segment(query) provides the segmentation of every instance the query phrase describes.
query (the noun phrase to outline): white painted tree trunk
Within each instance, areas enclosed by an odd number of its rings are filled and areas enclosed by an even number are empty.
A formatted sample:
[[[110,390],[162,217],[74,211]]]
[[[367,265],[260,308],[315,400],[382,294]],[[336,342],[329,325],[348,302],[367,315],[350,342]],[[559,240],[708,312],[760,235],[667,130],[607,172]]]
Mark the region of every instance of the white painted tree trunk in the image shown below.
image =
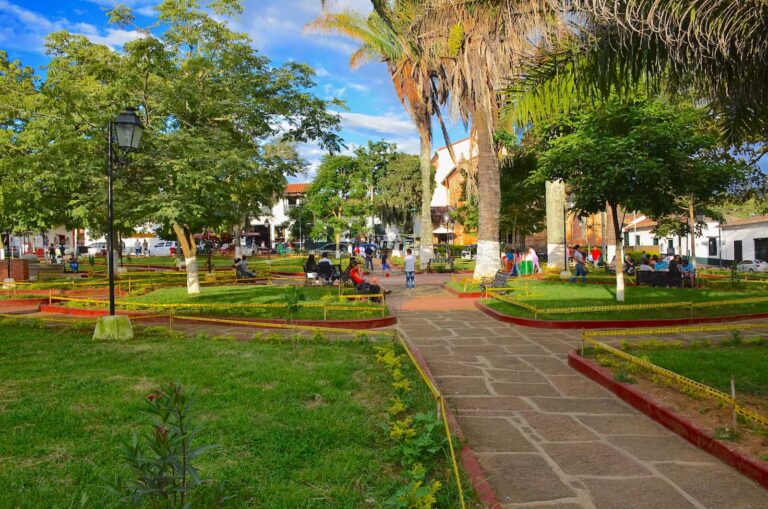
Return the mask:
[[[625,285],[623,269],[623,245],[621,233],[621,224],[619,223],[617,205],[611,205],[611,211],[614,224],[616,259],[616,302],[625,302]]]
[[[475,279],[494,276],[500,267],[499,217],[500,209],[500,181],[499,164],[492,136],[491,125],[488,121],[490,117],[479,107],[473,120],[477,133],[478,157],[478,173],[477,171],[479,200],[478,207],[478,248],[474,275]]]
[[[5,246],[3,241],[3,237],[4,236],[0,235],[0,260],[5,260]]]
[[[239,225],[234,228],[235,253],[235,258],[242,258],[241,239],[242,228]]]
[[[195,248],[194,240],[191,234],[187,228],[177,224],[173,224],[173,228],[178,240],[184,254],[187,277],[187,284],[188,294],[200,294],[198,265]]]
[[[501,267],[500,251],[500,244],[498,241],[478,240],[475,273],[476,280],[482,277],[494,276]]]
[[[338,234],[335,234],[335,243],[336,245],[335,256],[337,260],[341,258],[340,243],[340,234],[336,233]]]

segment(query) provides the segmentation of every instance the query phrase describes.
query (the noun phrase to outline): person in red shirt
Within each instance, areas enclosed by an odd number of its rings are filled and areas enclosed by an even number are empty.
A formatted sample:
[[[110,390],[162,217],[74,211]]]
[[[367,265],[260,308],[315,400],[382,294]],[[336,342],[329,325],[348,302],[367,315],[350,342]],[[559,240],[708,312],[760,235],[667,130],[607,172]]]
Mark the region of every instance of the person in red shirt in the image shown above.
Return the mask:
[[[388,290],[383,287],[378,279],[374,277],[368,279],[364,278],[363,273],[357,261],[353,259],[350,262],[349,276],[354,283],[356,288],[366,283],[369,285],[370,293],[375,294],[381,293],[388,294],[392,291]]]
[[[599,262],[601,254],[601,250],[597,247],[595,247],[591,252],[592,259],[594,264],[596,264]]]

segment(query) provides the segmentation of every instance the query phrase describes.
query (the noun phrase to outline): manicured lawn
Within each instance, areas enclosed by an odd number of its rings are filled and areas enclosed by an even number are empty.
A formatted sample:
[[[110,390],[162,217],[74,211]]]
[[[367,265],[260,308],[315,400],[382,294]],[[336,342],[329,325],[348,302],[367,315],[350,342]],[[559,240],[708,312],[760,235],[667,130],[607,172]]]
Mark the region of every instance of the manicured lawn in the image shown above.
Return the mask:
[[[768,312],[768,302],[748,304],[727,304],[711,307],[694,308],[692,313],[687,303],[692,302],[696,303],[734,300],[755,297],[767,297],[768,293],[762,288],[749,288],[739,291],[732,291],[724,289],[693,289],[640,287],[628,286],[626,290],[626,301],[622,304],[650,304],[679,302],[681,306],[655,309],[587,312],[562,314],[539,312],[538,319],[571,320],[681,318],[692,316],[697,317],[760,313]],[[525,296],[519,285],[509,296],[540,309],[567,307],[611,306],[617,304],[615,300],[615,287],[607,285],[571,284],[559,282],[529,281],[528,286],[531,296]],[[485,303],[494,309],[513,316],[533,318],[534,312],[506,302],[490,299]]]
[[[285,307],[249,308],[227,307],[234,304],[285,304],[284,296],[289,288],[278,286],[263,286],[241,285],[230,286],[202,287],[200,295],[189,295],[185,287],[162,288],[143,295],[127,296],[123,301],[163,304],[210,304],[211,307],[179,309],[178,314],[200,313],[228,315],[238,317],[287,318]],[[305,287],[298,290],[307,298],[300,304],[313,305],[326,304],[330,307],[339,306],[357,308],[361,309],[339,310],[327,309],[327,319],[355,319],[376,318],[390,314],[385,304],[362,301],[339,301],[337,287]],[[293,319],[323,319],[323,309],[319,307],[301,307]],[[354,294],[352,290],[347,290],[347,294]]]
[[[147,429],[151,419],[145,412],[144,396],[160,385],[175,381],[197,389],[196,421],[205,427],[197,443],[219,445],[196,460],[203,477],[215,480],[237,496],[233,507],[297,508],[354,507],[381,507],[403,482],[388,435],[386,409],[394,390],[383,367],[375,363],[371,344],[350,342],[328,344],[305,342],[296,347],[291,345],[194,339],[170,339],[149,334],[127,343],[92,342],[88,332],[52,330],[0,321],[0,485],[0,507],[42,508],[47,507],[117,507],[115,499],[102,488],[106,479],[128,474],[118,454],[119,442]],[[421,412],[434,407],[427,397]]]
[[[755,394],[764,396],[768,394],[768,346],[741,346],[739,347],[719,347],[701,348],[695,347],[667,349],[651,349],[629,350],[634,356],[646,356],[652,363],[699,382],[729,393],[731,375],[735,378],[738,392]]]

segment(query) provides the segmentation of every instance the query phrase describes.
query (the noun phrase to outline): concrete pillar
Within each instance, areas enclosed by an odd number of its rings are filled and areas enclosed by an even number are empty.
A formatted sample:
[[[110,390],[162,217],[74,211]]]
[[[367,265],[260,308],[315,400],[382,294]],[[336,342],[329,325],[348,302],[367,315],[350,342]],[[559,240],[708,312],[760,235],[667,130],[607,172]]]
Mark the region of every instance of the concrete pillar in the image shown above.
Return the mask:
[[[546,210],[548,270],[552,272],[559,272],[565,270],[566,266],[565,261],[564,217],[563,213],[565,205],[566,194],[565,193],[565,184],[561,181],[549,182],[545,183],[546,197]]]

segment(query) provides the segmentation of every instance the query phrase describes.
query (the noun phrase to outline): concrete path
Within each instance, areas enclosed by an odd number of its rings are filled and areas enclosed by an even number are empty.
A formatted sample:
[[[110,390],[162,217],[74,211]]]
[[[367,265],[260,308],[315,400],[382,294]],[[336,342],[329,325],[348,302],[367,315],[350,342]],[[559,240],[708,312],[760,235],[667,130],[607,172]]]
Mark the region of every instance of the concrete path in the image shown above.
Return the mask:
[[[768,492],[725,465],[638,412],[596,384],[569,368],[565,355],[579,343],[578,332],[538,330],[502,324],[474,310],[445,310],[438,304],[443,300],[439,288],[432,286],[403,297],[398,290],[393,294],[402,333],[421,352],[454,410],[470,445],[475,451],[499,499],[505,508],[526,508],[673,509],[692,508],[755,509],[768,508]],[[433,302],[431,310],[407,311],[415,305],[410,300]]]

